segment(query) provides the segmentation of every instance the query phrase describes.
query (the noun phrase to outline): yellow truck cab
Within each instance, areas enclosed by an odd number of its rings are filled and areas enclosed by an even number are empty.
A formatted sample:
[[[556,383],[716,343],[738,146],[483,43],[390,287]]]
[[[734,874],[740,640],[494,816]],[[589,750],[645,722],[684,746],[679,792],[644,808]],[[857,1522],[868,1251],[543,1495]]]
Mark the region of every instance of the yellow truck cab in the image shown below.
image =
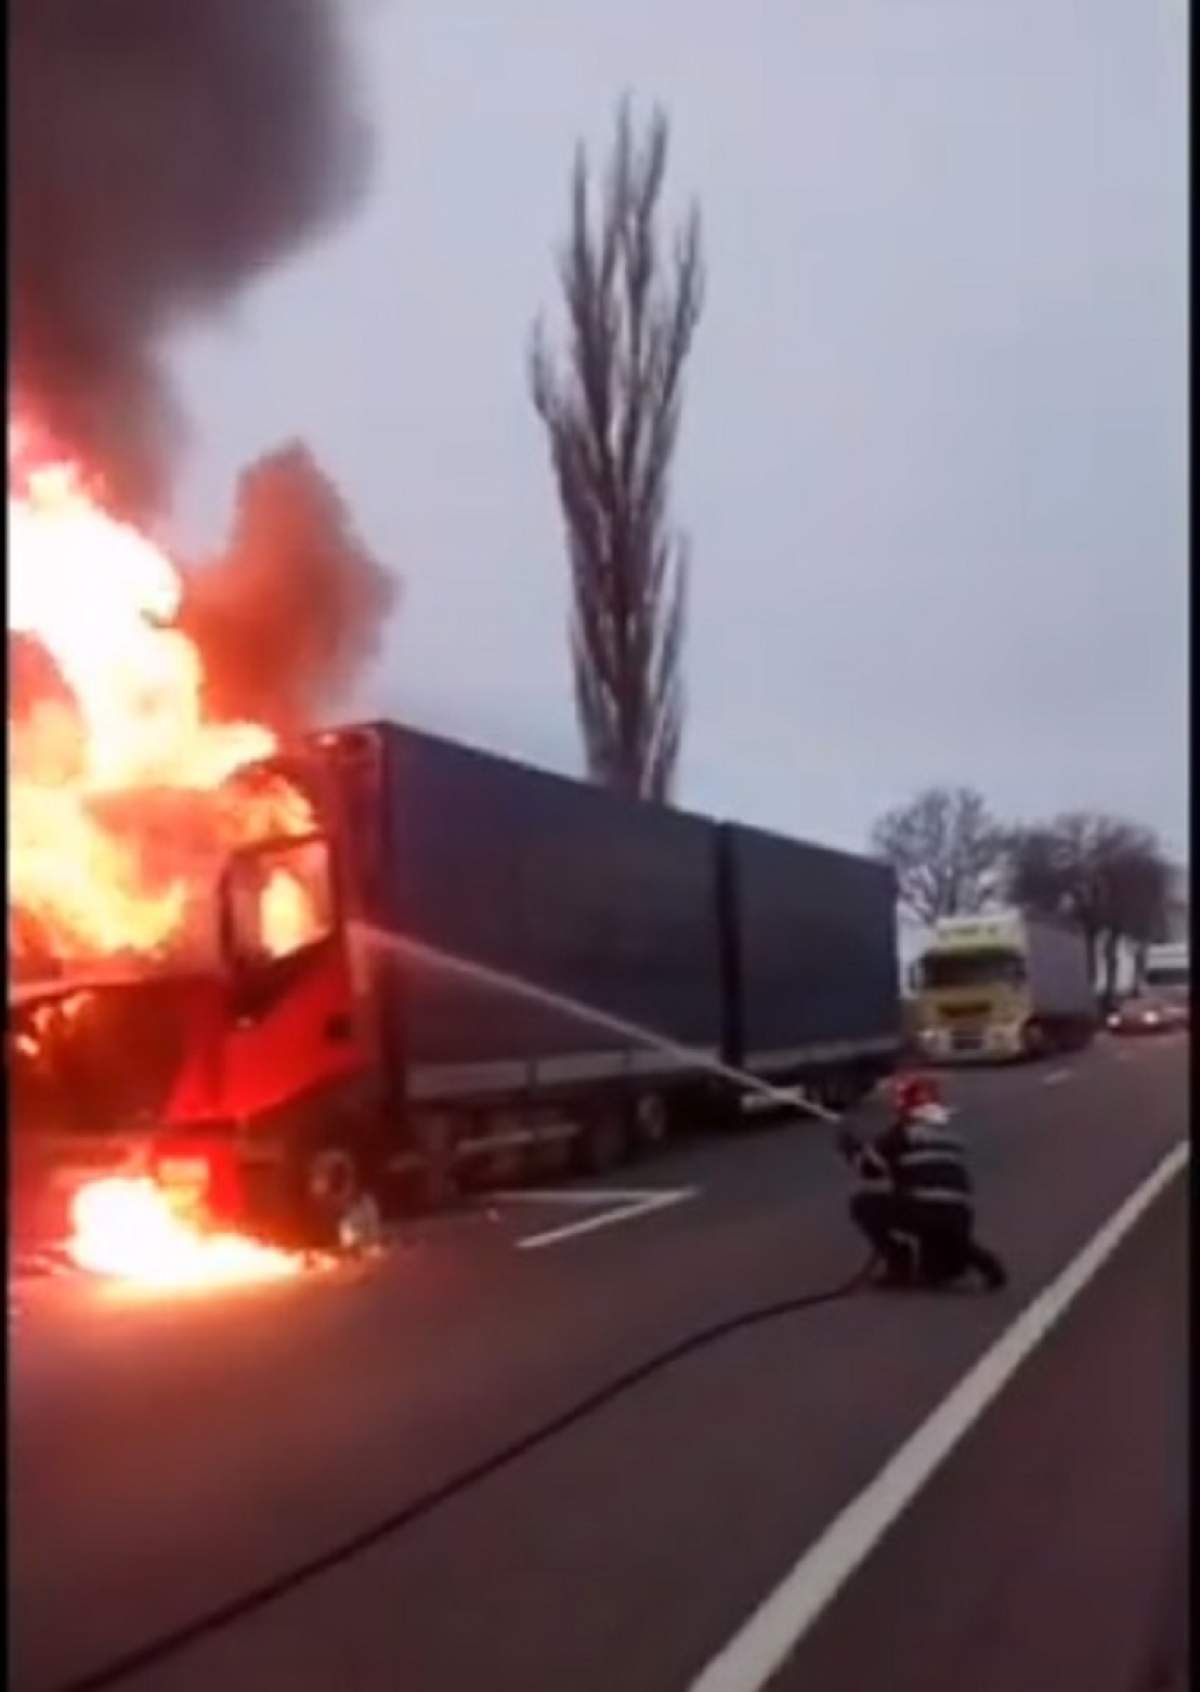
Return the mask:
[[[1086,1045],[1096,1028],[1097,1008],[1089,974],[1087,949],[1083,934],[1073,927],[1014,909],[978,915],[940,919],[916,969],[918,1041],[925,1058],[945,1063],[1015,1059]]]

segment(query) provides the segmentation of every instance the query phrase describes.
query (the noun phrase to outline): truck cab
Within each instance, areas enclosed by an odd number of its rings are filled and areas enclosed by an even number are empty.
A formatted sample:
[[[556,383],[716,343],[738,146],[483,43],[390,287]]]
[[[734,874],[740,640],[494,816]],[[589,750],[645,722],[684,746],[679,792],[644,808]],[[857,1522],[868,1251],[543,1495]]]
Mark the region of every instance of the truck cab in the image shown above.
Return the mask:
[[[190,880],[191,909],[171,943],[146,954],[84,960],[45,957],[31,945],[15,958],[10,988],[8,1044],[14,1232],[19,1248],[59,1244],[69,1231],[73,1198],[85,1183],[113,1175],[148,1176],[202,1221],[299,1241],[329,1235],[337,1221],[319,1180],[321,1153],[342,1148],[368,1110],[371,1058],[356,1005],[335,856],[327,834],[317,825],[301,835],[268,838],[212,855]],[[279,772],[264,766],[238,775],[239,784]]]

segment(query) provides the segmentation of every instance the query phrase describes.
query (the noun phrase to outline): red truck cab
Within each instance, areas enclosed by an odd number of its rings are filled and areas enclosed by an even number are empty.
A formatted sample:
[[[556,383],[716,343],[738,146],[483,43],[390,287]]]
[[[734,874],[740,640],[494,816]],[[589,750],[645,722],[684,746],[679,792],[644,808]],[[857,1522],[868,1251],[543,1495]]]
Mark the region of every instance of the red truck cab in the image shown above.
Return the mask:
[[[375,1185],[369,1169],[379,1108],[364,1017],[356,1001],[337,861],[328,835],[318,827],[303,835],[268,839],[231,851],[212,868],[199,921],[189,925],[189,944],[155,958],[113,961],[111,967],[74,968],[64,961],[10,986],[9,1047],[14,1236],[17,1248],[56,1243],[69,1231],[72,1197],[82,1183],[108,1174],[148,1174],[205,1221],[296,1244],[341,1244],[349,1216],[369,1228],[362,1206]]]

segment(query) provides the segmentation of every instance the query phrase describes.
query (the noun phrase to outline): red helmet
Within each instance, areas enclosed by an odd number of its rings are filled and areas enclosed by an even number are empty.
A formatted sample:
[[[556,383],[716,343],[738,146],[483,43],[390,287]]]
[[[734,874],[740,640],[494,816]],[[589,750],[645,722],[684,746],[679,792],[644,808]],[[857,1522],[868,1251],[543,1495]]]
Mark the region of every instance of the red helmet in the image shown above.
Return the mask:
[[[892,1087],[892,1103],[898,1114],[906,1116],[923,1106],[940,1103],[940,1090],[935,1079],[928,1075],[911,1073],[895,1077]]]

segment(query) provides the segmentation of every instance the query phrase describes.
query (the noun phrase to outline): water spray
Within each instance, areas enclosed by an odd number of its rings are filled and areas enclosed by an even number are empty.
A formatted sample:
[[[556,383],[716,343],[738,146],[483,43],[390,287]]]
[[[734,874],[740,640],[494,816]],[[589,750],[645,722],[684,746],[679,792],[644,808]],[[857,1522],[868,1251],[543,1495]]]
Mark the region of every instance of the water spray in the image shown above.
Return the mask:
[[[404,953],[411,960],[540,1005],[582,1023],[603,1029],[636,1043],[656,1049],[692,1067],[711,1074],[739,1088],[766,1107],[802,1111],[830,1125],[839,1125],[842,1117],[808,1096],[801,1088],[778,1087],[756,1075],[649,1028],[497,968],[463,958],[422,941],[368,926],[359,930],[370,945]]]

